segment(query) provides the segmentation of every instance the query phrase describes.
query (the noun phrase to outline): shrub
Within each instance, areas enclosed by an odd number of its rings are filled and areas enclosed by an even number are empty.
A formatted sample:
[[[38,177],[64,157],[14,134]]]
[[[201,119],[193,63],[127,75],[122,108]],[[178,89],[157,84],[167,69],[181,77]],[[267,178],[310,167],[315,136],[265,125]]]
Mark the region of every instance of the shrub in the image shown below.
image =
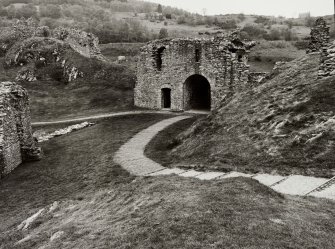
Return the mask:
[[[256,24],[248,24],[244,26],[241,31],[246,33],[248,34],[250,38],[259,38],[263,36],[267,33],[265,29],[261,26]]]
[[[226,20],[222,22],[219,23],[218,26],[223,29],[236,29],[237,27],[236,20],[232,19],[228,20]]]
[[[163,39],[168,37],[168,30],[166,28],[162,28],[159,33],[159,39]]]

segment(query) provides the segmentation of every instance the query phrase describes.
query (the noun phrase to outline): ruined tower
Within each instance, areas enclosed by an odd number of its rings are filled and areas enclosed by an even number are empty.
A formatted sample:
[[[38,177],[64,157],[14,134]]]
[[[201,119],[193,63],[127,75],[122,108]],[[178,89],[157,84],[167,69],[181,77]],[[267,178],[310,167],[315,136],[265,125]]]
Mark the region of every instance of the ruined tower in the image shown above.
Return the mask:
[[[35,160],[40,159],[40,154],[41,150],[37,146],[32,134],[30,115],[29,102],[27,91],[17,84],[10,82],[1,82],[0,85],[0,178],[14,169],[24,161]]]
[[[183,111],[191,109],[208,110],[214,109],[221,99],[233,92],[235,92],[244,87],[248,84],[249,68],[248,63],[247,65],[249,49],[256,44],[253,42],[243,42],[238,38],[238,34],[235,32],[228,35],[223,35],[207,38],[184,38],[157,40],[149,43],[141,49],[137,67],[137,82],[135,88],[135,106],[153,109],[170,109],[176,111]]]

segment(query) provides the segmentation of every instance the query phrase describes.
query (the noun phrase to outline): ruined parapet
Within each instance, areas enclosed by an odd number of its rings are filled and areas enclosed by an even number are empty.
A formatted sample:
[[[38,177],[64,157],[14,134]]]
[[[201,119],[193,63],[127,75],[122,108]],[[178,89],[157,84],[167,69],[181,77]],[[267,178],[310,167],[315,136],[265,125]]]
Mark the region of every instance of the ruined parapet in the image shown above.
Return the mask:
[[[189,96],[202,95],[198,92],[193,92],[192,87],[198,85],[202,92],[206,93],[205,99],[208,99],[207,92],[209,90],[210,100],[210,109],[214,109],[220,101],[228,95],[239,91],[248,86],[249,74],[248,56],[250,48],[254,46],[255,42],[243,42],[235,32],[230,34],[221,34],[215,37],[187,38],[166,39],[153,41],[141,48],[137,66],[137,83],[135,89],[135,105],[141,107],[156,109],[169,108],[173,110],[180,111],[186,110],[192,108],[192,104]],[[204,101],[199,98],[199,102]]]
[[[0,85],[0,178],[6,174],[10,173],[15,168],[23,162],[33,160],[40,160],[41,149],[37,147],[34,137],[33,139],[30,115],[29,98],[26,90],[14,83],[10,82],[1,82]]]
[[[308,53],[317,52],[321,52],[324,47],[328,45],[330,37],[329,31],[330,29],[327,25],[326,21],[322,18],[318,18],[315,23],[315,25],[311,30],[311,38],[307,52]]]
[[[102,60],[104,60],[104,58],[99,47],[99,39],[94,34],[85,32],[85,31],[80,30],[72,28],[57,27],[53,32],[53,37],[59,40],[67,42],[72,48],[83,56],[91,58],[96,58]]]
[[[99,48],[99,41],[97,37],[89,33],[75,29],[59,27],[51,33],[48,27],[42,26],[38,26],[29,21],[19,21],[12,27],[3,34],[0,31],[0,54],[5,53],[4,65],[6,68],[15,67],[21,67],[18,71],[16,81],[34,81],[38,78],[51,78],[68,83],[76,79],[84,76],[84,70],[80,69],[84,63],[83,60],[92,59],[102,61],[106,61]],[[10,43],[6,42],[10,39]]]
[[[335,75],[335,42],[333,42],[327,47],[323,48],[321,56],[321,60],[320,67],[318,73],[319,78],[331,76]]]

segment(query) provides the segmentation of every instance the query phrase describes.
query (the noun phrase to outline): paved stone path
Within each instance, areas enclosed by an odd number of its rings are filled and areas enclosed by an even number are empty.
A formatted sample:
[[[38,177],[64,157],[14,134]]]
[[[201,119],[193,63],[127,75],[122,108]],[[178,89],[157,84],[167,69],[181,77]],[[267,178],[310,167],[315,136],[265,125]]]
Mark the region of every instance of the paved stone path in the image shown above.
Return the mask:
[[[190,116],[178,116],[173,118],[167,119],[147,128],[136,135],[119,149],[115,155],[114,161],[119,164],[133,175],[142,176],[160,176],[176,174],[182,177],[190,177],[202,180],[223,180],[228,178],[243,177],[252,178],[280,193],[302,196],[310,196],[326,198],[335,200],[335,177],[331,179],[311,177],[297,175],[293,175],[285,177],[280,175],[258,174],[253,175],[236,172],[222,173],[224,172],[204,172],[192,170],[185,170],[177,168],[170,169],[166,168],[150,159],[144,155],[144,151],[147,144],[161,131],[167,127],[175,123],[185,119],[190,118]]]

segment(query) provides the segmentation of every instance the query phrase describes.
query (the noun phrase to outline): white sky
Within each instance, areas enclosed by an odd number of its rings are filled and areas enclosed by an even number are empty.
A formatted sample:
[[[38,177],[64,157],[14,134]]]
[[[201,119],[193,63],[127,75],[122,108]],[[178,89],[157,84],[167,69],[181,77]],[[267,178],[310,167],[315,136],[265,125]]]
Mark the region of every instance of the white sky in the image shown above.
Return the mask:
[[[163,4],[168,6],[177,7],[192,12],[203,14],[203,9],[206,9],[208,15],[217,14],[234,14],[239,13],[250,14],[271,15],[278,16],[280,15],[288,17],[297,17],[299,13],[310,12],[314,16],[334,14],[334,0],[147,0],[149,1]]]

